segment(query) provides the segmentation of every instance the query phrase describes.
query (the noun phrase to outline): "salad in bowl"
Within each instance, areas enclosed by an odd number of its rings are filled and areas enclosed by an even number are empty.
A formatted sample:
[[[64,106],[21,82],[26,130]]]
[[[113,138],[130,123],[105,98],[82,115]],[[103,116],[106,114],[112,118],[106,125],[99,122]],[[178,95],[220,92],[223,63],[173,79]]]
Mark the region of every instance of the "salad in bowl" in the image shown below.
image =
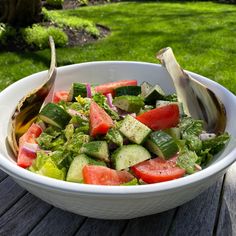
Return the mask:
[[[236,106],[236,100],[234,95],[218,83],[192,72],[187,73],[213,91],[223,104],[227,115],[225,133],[216,133],[216,136],[205,132],[201,121],[196,121],[182,113],[182,104],[176,103],[175,90],[172,80],[165,68],[157,64],[142,62],[112,61],[90,62],[65,66],[57,68],[54,100],[43,108],[52,106],[62,114],[66,114],[67,120],[60,114],[60,119],[52,116],[54,109],[46,110],[42,109],[38,118],[22,137],[20,144],[22,154],[26,154],[20,165],[20,151],[17,158],[11,150],[8,144],[9,124],[17,104],[27,94],[43,84],[48,75],[48,71],[43,71],[29,76],[11,85],[0,93],[0,168],[14,179],[18,184],[37,197],[59,208],[78,214],[100,219],[128,219],[162,212],[180,205],[194,198],[222,177],[235,160],[236,155],[235,142],[236,133],[235,122],[236,110],[231,108]],[[171,108],[168,114],[176,112],[172,127],[157,130],[137,117],[162,109]],[[125,94],[116,94],[117,81],[138,81],[133,84],[127,84],[117,87],[136,86],[145,87],[147,92],[158,84],[162,90],[157,90],[163,95],[155,100],[164,101],[161,105],[156,102],[146,102],[144,88],[137,88],[139,95]],[[142,105],[134,106],[135,111],[125,110],[131,106],[120,107],[128,102],[119,101],[122,96],[134,96],[143,101]],[[97,123],[93,123],[95,128],[92,134],[90,115],[91,104],[108,117],[108,126],[103,124],[100,113],[94,112]],[[91,173],[102,182],[87,185],[84,172]],[[138,127],[132,132],[131,128],[137,123],[146,130],[147,136],[141,140],[145,136],[143,132],[138,132]],[[98,151],[99,143],[108,151],[108,159]],[[84,94],[72,93],[72,88],[76,88],[77,84],[83,88]],[[181,171],[176,177],[169,171],[170,167]],[[104,86],[113,88],[107,93],[98,89]],[[162,142],[156,143],[156,134],[165,137]],[[147,160],[139,160],[143,155],[137,149],[146,153]],[[173,145],[170,150],[166,148],[168,138]],[[155,146],[159,144],[159,149],[150,150],[153,141]],[[144,177],[147,173],[151,177],[151,181]],[[103,134],[95,133],[103,129]],[[152,177],[160,173],[157,179]],[[162,121],[158,124],[169,124]],[[130,128],[126,129],[126,121]],[[88,172],[93,168],[97,170]],[[138,153],[134,157],[133,152]],[[140,106],[140,110],[135,110]],[[121,157],[125,157],[122,162]]]
[[[98,185],[121,185],[125,186],[150,184],[173,180],[201,171],[224,147],[230,137],[227,132],[218,134],[205,132],[203,120],[196,120],[185,114],[182,104],[178,101],[175,93],[168,93],[158,84],[152,84],[145,81],[138,83],[136,79],[123,80],[99,84],[74,82],[68,90],[59,90],[54,93],[53,101],[45,105],[41,110],[36,121],[30,127],[19,139],[19,149],[17,159],[17,165],[27,169],[32,172],[49,177],[70,182]]]

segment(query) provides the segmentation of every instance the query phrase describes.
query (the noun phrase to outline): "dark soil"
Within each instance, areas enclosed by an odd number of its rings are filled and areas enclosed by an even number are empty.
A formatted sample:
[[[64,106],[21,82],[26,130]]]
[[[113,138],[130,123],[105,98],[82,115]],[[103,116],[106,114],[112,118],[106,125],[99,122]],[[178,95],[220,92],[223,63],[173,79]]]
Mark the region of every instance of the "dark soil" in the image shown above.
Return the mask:
[[[105,37],[110,33],[110,29],[104,26],[98,24],[96,25],[100,32],[100,36],[98,37],[93,36],[89,34],[84,30],[78,29],[73,29],[69,27],[64,27],[63,30],[67,35],[69,40],[67,47],[71,47],[80,45],[84,45],[90,43],[92,43],[100,39]],[[21,33],[16,33],[18,34],[13,37],[8,39],[7,45],[1,45],[0,43],[0,51],[33,51],[38,50],[38,48],[34,46],[30,46],[25,43],[20,34]],[[77,7],[81,7],[81,4],[77,3],[79,2],[75,0],[64,0],[63,9],[72,9]],[[50,26],[54,26],[57,27],[57,25],[51,22],[44,22],[40,23],[37,23],[46,27]],[[92,3],[90,4],[103,4],[107,1],[101,0],[95,0],[90,2]],[[49,9],[55,9],[55,7],[49,7]],[[45,2],[43,2],[44,6]]]

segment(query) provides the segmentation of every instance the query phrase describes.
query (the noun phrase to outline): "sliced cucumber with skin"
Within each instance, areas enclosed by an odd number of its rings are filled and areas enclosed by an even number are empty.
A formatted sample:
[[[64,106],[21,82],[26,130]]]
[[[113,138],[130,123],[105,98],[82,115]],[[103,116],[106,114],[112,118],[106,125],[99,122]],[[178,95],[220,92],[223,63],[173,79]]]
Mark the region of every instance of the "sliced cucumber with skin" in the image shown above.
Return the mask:
[[[155,154],[164,159],[168,159],[174,156],[178,151],[178,146],[173,138],[168,134],[162,131],[157,131],[152,133],[151,133],[148,139],[145,144],[145,145],[149,151]]]
[[[87,93],[86,84],[80,83],[73,83],[70,89],[68,99],[70,101],[75,101],[75,97],[79,96],[80,95],[82,97],[87,97]]]
[[[84,153],[88,155],[97,159],[102,160],[107,162],[111,161],[109,159],[109,154],[108,145],[106,141],[93,141],[83,144],[80,150],[81,153]]]
[[[147,95],[151,90],[154,86],[147,82],[143,82],[141,85],[141,96],[146,97]]]
[[[140,144],[144,142],[147,137],[151,132],[151,129],[146,126],[133,117],[129,115],[127,115],[120,125],[119,131],[132,142],[138,144]]]
[[[135,144],[131,144],[129,145],[125,145],[117,149],[112,155],[112,161],[114,166],[116,170],[122,170],[130,167],[141,162],[151,158],[151,156],[150,154],[143,146]]]
[[[111,128],[108,132],[105,137],[105,139],[119,146],[122,146],[123,144],[123,137],[120,132],[116,129],[115,128]]]
[[[71,163],[67,173],[66,180],[67,181],[81,183],[83,182],[83,175],[82,171],[84,166],[87,165],[99,165],[106,166],[106,164],[102,161],[98,161],[94,160],[86,155],[85,154],[81,154],[77,156],[76,156]]]
[[[165,94],[161,87],[159,85],[155,85],[145,97],[145,99],[144,99],[146,104],[153,105],[155,105],[157,99],[158,100],[163,99],[165,96]]]
[[[139,86],[123,86],[125,87],[120,87],[115,89],[115,96],[129,95],[136,96],[140,94],[141,94],[141,87]]]
[[[113,100],[113,105],[114,105],[122,110],[129,112],[131,112],[138,113],[143,106],[144,108],[144,104],[145,105],[142,97],[136,96],[125,95],[123,96],[115,97]]]
[[[68,124],[71,118],[71,116],[62,108],[58,105],[53,103],[49,103],[40,111],[39,116],[39,118],[46,123],[57,127],[62,129],[63,128]]]

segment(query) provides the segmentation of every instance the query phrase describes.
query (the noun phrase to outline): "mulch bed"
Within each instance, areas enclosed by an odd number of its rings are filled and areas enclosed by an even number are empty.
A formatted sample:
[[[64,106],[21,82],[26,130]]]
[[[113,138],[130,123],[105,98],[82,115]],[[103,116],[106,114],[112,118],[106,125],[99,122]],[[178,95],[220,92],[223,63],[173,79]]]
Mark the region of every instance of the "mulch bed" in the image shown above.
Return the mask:
[[[67,47],[72,47],[76,46],[81,45],[81,46],[89,43],[92,43],[98,40],[107,36],[110,32],[109,28],[106,27],[101,25],[96,25],[100,32],[100,36],[98,37],[93,36],[89,34],[84,30],[78,29],[72,29],[69,27],[64,27],[63,30],[67,35],[69,40],[68,43]],[[8,39],[7,45],[1,45],[0,43],[0,51],[35,51],[39,49],[36,47],[27,45],[24,41],[19,33],[14,37]],[[40,23],[46,27],[49,26],[57,26],[56,24],[49,22]]]

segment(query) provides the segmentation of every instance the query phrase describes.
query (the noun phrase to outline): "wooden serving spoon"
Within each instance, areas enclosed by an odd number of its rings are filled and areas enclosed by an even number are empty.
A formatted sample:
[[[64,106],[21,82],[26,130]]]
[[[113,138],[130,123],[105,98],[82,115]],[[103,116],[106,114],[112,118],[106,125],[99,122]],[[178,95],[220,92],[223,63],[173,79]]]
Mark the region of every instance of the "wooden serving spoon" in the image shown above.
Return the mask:
[[[53,38],[50,35],[49,40],[51,52],[51,59],[50,68],[48,72],[48,77],[46,81],[39,88],[35,89],[21,99],[18,104],[11,118],[9,126],[8,135],[7,139],[10,146],[16,156],[18,152],[18,145],[19,137],[23,135],[27,131],[30,126],[36,119],[43,104],[45,104],[45,99],[50,100],[53,94],[53,87],[56,77],[56,57],[55,46]]]
[[[166,68],[172,79],[176,90],[178,101],[182,103],[185,113],[190,116],[194,118],[203,120],[205,124],[205,128],[207,132],[214,133],[218,134],[224,132],[226,125],[226,113],[225,108],[223,104],[213,91],[208,88],[197,80],[193,78],[182,69],[178,63],[171,48],[167,47],[168,48],[161,49],[157,54],[157,59],[159,59],[162,65]]]

